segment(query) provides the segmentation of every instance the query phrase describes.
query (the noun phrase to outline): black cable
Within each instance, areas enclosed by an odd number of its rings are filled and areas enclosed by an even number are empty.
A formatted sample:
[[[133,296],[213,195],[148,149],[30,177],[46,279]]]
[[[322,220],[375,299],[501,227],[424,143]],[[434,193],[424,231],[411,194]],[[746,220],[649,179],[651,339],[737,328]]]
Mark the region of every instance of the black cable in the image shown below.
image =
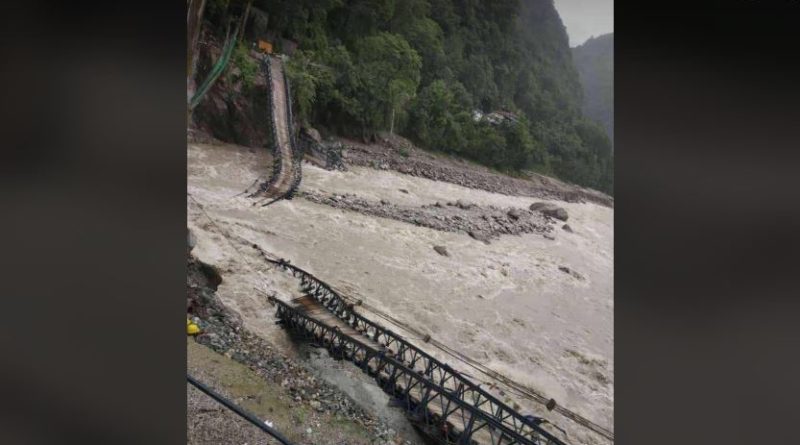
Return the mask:
[[[202,383],[193,378],[191,375],[187,374],[187,379],[189,383],[218,402],[270,435],[276,439],[284,445],[291,445],[293,444],[280,433],[266,424],[254,415],[244,410],[229,400],[214,391]]]

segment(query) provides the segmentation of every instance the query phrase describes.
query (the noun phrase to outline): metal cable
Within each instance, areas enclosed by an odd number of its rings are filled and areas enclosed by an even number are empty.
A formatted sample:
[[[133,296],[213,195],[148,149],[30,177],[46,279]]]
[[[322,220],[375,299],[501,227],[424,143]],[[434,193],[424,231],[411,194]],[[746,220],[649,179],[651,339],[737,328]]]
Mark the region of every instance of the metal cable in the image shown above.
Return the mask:
[[[222,52],[218,61],[212,68],[208,76],[192,97],[189,104],[190,110],[193,110],[201,101],[207,92],[226,68],[237,42],[236,36],[239,28],[230,38],[223,48]]]
[[[213,399],[260,429],[273,437],[284,445],[292,445],[292,443],[279,432],[251,413],[246,411],[229,400],[211,389],[188,374],[187,375],[188,382],[201,391],[209,396]]]

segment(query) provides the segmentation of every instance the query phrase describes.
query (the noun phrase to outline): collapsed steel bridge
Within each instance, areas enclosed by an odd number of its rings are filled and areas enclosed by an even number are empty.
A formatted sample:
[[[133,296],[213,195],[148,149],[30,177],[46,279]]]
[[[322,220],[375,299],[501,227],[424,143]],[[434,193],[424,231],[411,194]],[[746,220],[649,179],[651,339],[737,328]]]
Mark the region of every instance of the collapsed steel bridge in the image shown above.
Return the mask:
[[[296,307],[274,297],[268,298],[277,308],[277,318],[285,327],[327,348],[334,358],[350,360],[375,379],[384,391],[395,397],[407,411],[411,420],[429,435],[460,444],[483,444],[500,445],[523,444],[535,445],[552,444],[566,444],[541,426],[544,419],[523,415],[507,405],[454,369],[423,351],[391,331],[357,313],[353,303],[349,303],[328,285],[312,277],[304,271],[283,261],[269,261],[301,277],[301,284],[308,298],[312,298],[330,314],[329,318],[312,315],[302,304]]]

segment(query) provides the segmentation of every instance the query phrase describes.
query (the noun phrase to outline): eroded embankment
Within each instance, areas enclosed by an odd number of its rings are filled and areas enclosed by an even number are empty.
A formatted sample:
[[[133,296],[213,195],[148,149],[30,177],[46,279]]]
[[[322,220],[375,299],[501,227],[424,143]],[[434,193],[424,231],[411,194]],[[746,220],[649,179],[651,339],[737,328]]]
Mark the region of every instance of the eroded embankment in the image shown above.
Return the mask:
[[[387,218],[437,230],[449,232],[460,232],[479,240],[485,241],[505,235],[518,235],[528,233],[547,235],[553,231],[553,220],[537,212],[522,208],[500,208],[493,206],[485,207],[462,201],[427,204],[419,206],[408,206],[393,204],[387,200],[371,201],[352,194],[326,194],[314,191],[301,192],[299,196],[312,202],[376,217]]]
[[[272,344],[243,326],[239,315],[222,304],[216,295],[216,287],[225,280],[216,268],[205,264],[189,255],[187,261],[187,310],[203,332],[195,338],[189,337],[187,347],[188,371],[191,375],[267,422],[296,444],[315,444],[338,445],[342,443],[365,445],[385,442],[413,444],[421,443],[412,430],[404,432],[395,426],[402,417],[401,413],[383,412],[385,420],[375,415],[382,409],[380,396],[365,382],[340,376],[330,384],[329,374],[335,374],[333,362],[324,352],[308,348],[302,352],[309,358],[301,362],[289,358]],[[188,443],[237,443],[272,444],[270,437],[190,386],[187,392],[187,425]],[[361,407],[371,402],[380,409],[368,411]],[[349,388],[349,393],[339,389],[339,383]]]
[[[516,178],[500,174],[485,167],[460,159],[421,150],[403,138],[394,135],[385,137],[377,143],[367,144],[353,140],[342,139],[345,146],[344,159],[348,164],[369,167],[384,170],[393,170],[405,174],[511,196],[523,196],[577,203],[590,202],[613,208],[613,198],[601,192],[568,184],[553,178],[534,173],[527,173],[525,178]]]

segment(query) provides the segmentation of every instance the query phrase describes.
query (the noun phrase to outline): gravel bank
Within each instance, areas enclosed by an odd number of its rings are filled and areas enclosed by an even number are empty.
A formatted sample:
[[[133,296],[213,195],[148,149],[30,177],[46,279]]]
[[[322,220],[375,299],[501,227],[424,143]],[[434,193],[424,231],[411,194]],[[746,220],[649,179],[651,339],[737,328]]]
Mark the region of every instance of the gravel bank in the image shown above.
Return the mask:
[[[373,144],[365,144],[354,140],[346,139],[341,140],[345,147],[343,155],[346,164],[369,167],[384,170],[393,170],[405,174],[511,196],[523,196],[575,203],[592,202],[608,207],[613,207],[613,198],[600,192],[565,183],[553,178],[529,172],[526,178],[515,178],[498,173],[490,169],[464,160],[431,153],[417,148],[401,137],[394,136]]]
[[[329,194],[312,191],[306,191],[297,195],[315,203],[327,205],[336,208],[354,211],[367,215],[382,217],[447,232],[462,232],[476,239],[487,242],[502,235],[518,235],[528,233],[536,233],[548,236],[553,230],[553,219],[527,209],[514,207],[504,209],[493,206],[484,207],[460,200],[452,202],[437,202],[433,204],[414,207],[393,204],[386,200],[370,201],[353,194]]]

